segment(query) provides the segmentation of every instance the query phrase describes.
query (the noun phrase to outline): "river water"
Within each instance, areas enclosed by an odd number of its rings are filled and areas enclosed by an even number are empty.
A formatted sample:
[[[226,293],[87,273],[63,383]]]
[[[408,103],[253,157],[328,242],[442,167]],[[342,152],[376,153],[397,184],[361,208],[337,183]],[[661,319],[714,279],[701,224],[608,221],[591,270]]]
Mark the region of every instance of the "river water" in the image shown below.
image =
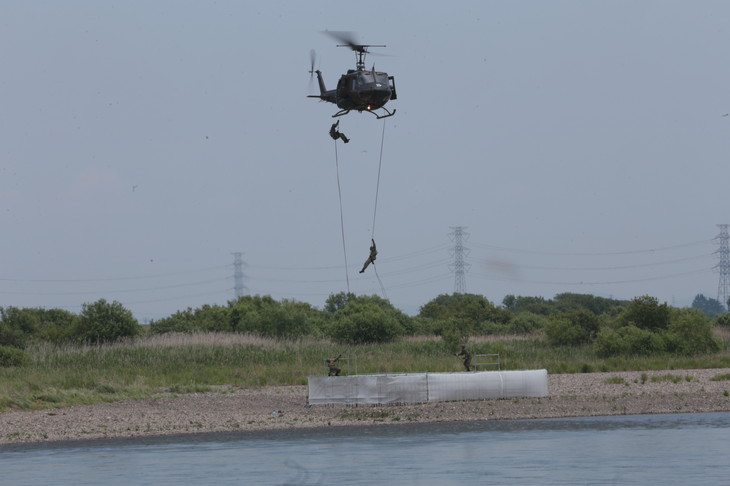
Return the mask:
[[[485,484],[496,485],[730,485],[730,413],[653,415],[434,424],[407,424],[284,431],[85,441],[36,445],[0,445],[0,485],[214,485],[241,484],[302,485],[375,485],[382,484],[415,485]]]

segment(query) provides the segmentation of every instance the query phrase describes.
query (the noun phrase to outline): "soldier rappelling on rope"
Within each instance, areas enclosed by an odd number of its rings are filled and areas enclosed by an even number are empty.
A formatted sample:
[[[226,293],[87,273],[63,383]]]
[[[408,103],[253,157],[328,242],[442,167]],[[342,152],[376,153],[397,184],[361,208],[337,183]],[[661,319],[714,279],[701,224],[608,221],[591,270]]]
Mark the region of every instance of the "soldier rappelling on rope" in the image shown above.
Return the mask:
[[[370,253],[368,258],[365,262],[363,267],[360,271],[359,273],[364,273],[366,269],[372,262],[373,265],[375,261],[377,256],[377,252],[376,245],[374,239],[371,239],[372,243],[370,247]]]
[[[336,123],[332,124],[332,125],[329,132],[330,136],[336,141],[338,138],[342,139],[344,143],[348,143],[350,141],[349,140],[344,133],[340,132],[339,131],[338,127],[339,123],[339,119]]]

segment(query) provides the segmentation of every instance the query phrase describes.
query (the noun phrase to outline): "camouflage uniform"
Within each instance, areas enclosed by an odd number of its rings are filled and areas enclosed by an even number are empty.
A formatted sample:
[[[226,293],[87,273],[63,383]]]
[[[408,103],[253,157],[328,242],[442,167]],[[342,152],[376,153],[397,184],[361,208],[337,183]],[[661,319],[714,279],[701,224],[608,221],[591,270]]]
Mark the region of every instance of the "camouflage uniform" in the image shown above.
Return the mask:
[[[459,356],[463,357],[463,360],[465,368],[467,372],[471,371],[471,364],[472,356],[470,352],[468,351],[464,345],[461,345],[461,351],[455,356]]]
[[[329,133],[332,138],[336,141],[339,137],[341,139],[345,142],[343,143],[348,143],[349,139],[342,133],[338,131],[339,120],[334,124],[332,125]]]
[[[370,254],[368,258],[365,262],[363,267],[360,271],[359,273],[364,273],[365,269],[369,266],[368,265],[375,262],[377,256],[377,252],[376,245],[374,241],[374,239],[372,239],[372,244],[370,247]]]
[[[340,371],[341,371],[336,365],[340,358],[340,356],[336,357],[338,358],[328,358],[326,361],[328,368],[328,376],[339,376]]]

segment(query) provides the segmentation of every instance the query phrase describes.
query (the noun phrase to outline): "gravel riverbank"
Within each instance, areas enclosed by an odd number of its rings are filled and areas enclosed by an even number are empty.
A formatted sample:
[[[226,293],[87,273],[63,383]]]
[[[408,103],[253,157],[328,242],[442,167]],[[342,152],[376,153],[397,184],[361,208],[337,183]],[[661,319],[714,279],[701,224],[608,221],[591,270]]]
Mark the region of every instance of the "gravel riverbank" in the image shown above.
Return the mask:
[[[0,414],[0,444],[215,432],[247,431],[273,429],[425,422],[440,422],[640,414],[730,411],[730,381],[711,378],[730,373],[729,369],[714,369],[548,375],[549,397],[377,406],[307,406],[307,386],[269,387],[258,389],[222,388],[215,392],[174,396],[38,411],[7,411]]]

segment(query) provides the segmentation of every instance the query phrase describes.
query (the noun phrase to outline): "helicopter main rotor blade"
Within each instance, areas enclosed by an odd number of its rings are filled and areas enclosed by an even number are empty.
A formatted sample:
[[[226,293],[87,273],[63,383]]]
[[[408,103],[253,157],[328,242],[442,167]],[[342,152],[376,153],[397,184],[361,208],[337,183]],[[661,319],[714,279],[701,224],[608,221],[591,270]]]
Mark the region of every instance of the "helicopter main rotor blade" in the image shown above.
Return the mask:
[[[351,50],[362,53],[370,53],[367,49],[369,47],[387,47],[384,45],[372,45],[360,44],[357,39],[355,33],[346,31],[332,31],[326,30],[322,32],[343,43],[338,45],[338,47],[349,47]]]
[[[344,31],[332,31],[326,30],[322,32],[349,47],[354,50],[357,50],[360,45],[356,38],[356,34],[354,32]]]

